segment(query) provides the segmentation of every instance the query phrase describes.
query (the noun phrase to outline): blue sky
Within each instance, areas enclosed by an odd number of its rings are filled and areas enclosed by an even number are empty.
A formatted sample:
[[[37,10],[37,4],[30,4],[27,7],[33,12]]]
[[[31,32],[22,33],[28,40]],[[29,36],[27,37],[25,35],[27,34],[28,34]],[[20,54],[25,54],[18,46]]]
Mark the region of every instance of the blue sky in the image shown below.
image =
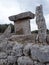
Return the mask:
[[[29,11],[33,12],[34,13],[35,13],[36,7],[37,6],[41,4],[43,5],[43,10],[46,23],[48,30],[49,28],[49,0],[0,0],[0,24],[3,24],[14,23],[12,22],[7,18],[12,15],[16,15],[22,12]],[[37,26],[34,18],[33,20],[32,18],[31,22],[30,26],[31,24],[31,30],[33,30],[37,29]]]

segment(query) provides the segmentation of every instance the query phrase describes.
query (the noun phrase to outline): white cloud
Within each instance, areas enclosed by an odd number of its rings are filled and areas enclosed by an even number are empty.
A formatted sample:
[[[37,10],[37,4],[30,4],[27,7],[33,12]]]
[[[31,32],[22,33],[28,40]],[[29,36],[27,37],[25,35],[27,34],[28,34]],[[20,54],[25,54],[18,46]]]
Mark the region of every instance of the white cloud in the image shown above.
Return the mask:
[[[37,26],[35,19],[32,19],[30,23],[31,28],[31,32],[33,30],[37,30],[38,29]]]

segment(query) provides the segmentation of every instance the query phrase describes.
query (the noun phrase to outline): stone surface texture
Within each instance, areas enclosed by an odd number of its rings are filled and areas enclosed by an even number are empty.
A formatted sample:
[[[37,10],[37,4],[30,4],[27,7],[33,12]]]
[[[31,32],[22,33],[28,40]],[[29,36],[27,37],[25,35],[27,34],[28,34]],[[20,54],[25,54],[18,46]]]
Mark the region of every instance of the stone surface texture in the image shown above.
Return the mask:
[[[43,15],[43,10],[42,5],[38,6],[36,8],[36,23],[38,27],[38,34],[39,42],[43,43],[47,41],[46,40],[47,32],[46,34],[47,29],[44,16]]]
[[[28,57],[24,56],[20,57],[19,57],[17,61],[18,63],[18,65],[33,65],[33,61]]]
[[[28,35],[30,34],[26,35],[12,35],[9,39],[9,40],[16,41],[23,43],[35,43],[35,39],[37,35],[35,34]]]
[[[5,65],[3,64],[8,65],[43,65],[48,64],[49,60],[49,45],[42,45],[31,43],[23,44],[19,42],[19,43],[15,41],[6,40],[5,42],[5,40],[1,42],[0,45],[0,65]]]

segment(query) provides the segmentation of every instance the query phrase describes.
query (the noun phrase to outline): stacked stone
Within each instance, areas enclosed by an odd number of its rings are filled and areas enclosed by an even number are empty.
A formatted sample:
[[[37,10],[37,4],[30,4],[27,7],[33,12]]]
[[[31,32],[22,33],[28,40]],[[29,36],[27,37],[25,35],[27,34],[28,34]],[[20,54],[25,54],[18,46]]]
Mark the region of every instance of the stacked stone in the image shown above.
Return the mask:
[[[47,30],[46,26],[45,19],[43,15],[43,10],[42,5],[38,6],[36,8],[36,23],[38,27],[38,32],[39,42],[44,43],[46,42],[46,36],[47,36],[46,32]]]
[[[28,43],[24,45],[24,44],[19,43],[15,41],[11,41],[7,40],[9,41],[5,40],[4,41],[3,40],[1,44],[0,42],[0,65],[49,65],[49,45],[45,46],[47,45],[42,46],[44,45],[40,45],[32,43]]]

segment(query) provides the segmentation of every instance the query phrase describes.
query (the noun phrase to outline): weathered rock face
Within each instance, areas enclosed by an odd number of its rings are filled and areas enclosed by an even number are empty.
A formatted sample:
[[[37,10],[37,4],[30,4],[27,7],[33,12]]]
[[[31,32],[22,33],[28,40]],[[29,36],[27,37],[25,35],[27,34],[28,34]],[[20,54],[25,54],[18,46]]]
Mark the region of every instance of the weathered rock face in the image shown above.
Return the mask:
[[[47,30],[46,26],[45,19],[43,15],[43,10],[42,5],[38,6],[36,8],[36,23],[38,27],[38,31],[39,29],[38,34],[39,42],[43,43],[46,42],[46,36],[47,36],[46,32]]]
[[[8,56],[7,59],[8,62],[7,65],[11,64],[15,64],[16,62],[16,57],[14,56]]]
[[[33,60],[40,61],[42,63],[44,63],[49,62],[49,46],[42,46],[40,47],[32,46],[31,51],[31,56]]]

